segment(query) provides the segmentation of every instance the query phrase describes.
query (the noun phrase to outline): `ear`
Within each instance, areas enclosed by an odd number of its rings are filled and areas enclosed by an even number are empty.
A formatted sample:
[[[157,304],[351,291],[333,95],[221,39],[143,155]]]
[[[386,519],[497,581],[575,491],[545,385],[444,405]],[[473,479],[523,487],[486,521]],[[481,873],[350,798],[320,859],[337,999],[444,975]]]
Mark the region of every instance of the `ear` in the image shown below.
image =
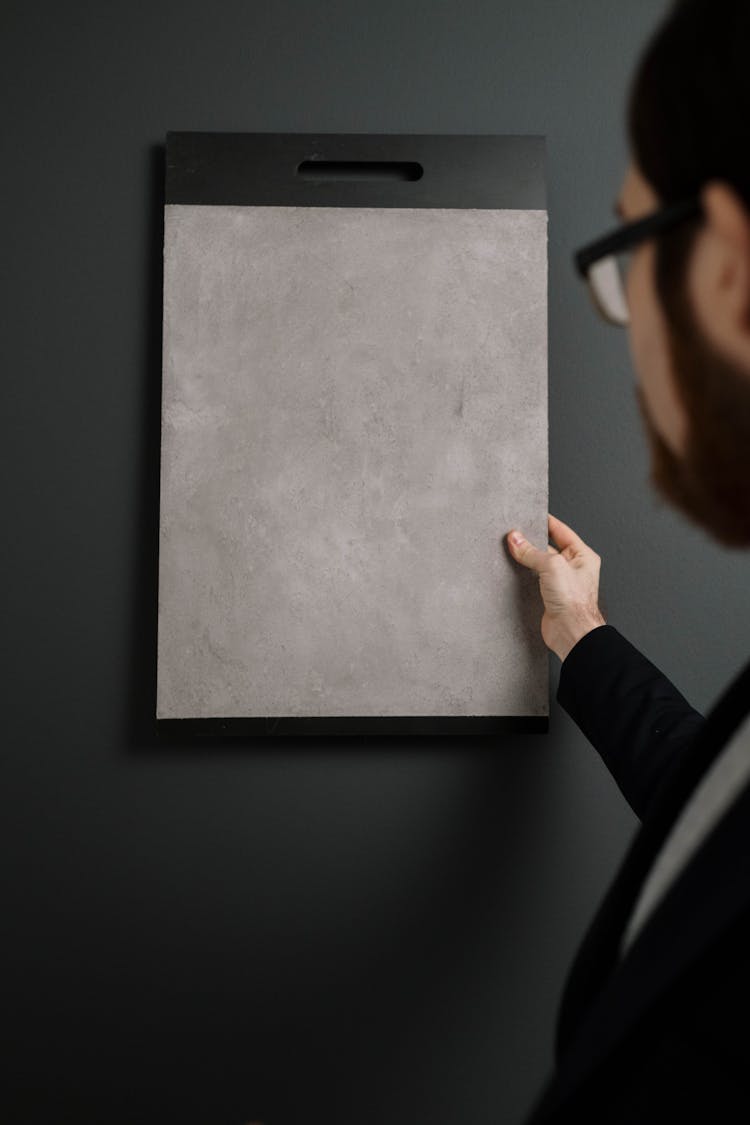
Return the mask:
[[[734,338],[734,345],[740,344],[737,334],[748,335],[747,345],[750,349],[750,212],[734,187],[725,181],[712,179],[701,189],[700,196],[704,208],[705,222],[700,248],[696,247],[696,280],[699,298],[707,318],[724,337],[726,344],[730,343],[727,333]]]

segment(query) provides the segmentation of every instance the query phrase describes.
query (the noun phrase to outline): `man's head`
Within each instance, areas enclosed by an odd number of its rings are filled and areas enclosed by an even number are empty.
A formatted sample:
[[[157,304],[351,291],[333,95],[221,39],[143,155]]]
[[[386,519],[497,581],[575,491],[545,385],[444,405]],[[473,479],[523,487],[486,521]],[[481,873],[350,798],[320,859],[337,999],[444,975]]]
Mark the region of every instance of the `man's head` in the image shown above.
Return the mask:
[[[750,90],[745,53],[750,37],[750,4],[745,0],[678,0],[641,59],[631,90],[628,125],[632,158],[620,190],[619,203],[623,219],[639,219],[663,204],[699,193],[705,214],[645,242],[633,251],[627,276],[631,353],[636,374],[636,399],[651,447],[651,483],[666,500],[728,547],[750,547],[750,125]]]

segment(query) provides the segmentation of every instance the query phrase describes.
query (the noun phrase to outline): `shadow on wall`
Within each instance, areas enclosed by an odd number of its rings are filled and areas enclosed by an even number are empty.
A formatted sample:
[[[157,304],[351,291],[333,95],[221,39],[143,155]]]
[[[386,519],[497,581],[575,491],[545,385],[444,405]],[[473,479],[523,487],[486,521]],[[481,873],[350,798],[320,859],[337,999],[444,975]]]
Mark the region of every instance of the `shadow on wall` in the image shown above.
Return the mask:
[[[126,710],[122,725],[126,733],[126,744],[130,750],[152,750],[160,746],[154,725],[156,709],[156,679],[161,415],[164,177],[165,147],[162,143],[147,148],[147,173],[145,177],[143,207],[148,217],[144,288],[145,312],[141,372],[143,383],[141,403],[141,446],[132,451],[139,467],[136,528],[133,538],[133,601],[131,609],[130,670],[128,690],[124,695]]]

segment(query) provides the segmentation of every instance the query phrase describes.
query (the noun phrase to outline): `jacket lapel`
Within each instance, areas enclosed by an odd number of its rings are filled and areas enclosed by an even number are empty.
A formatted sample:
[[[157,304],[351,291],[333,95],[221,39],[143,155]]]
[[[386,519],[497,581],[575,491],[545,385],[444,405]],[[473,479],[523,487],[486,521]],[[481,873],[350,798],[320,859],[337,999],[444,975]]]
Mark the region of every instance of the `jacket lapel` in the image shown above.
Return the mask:
[[[750,784],[746,787],[696,853],[650,917],[623,961],[618,964],[618,946],[645,876],[690,793],[747,714],[750,707],[750,665],[749,661],[708,714],[706,724],[686,751],[676,773],[665,779],[578,951],[570,971],[560,1009],[556,1040],[557,1069],[531,1120],[541,1119],[555,1106],[565,1099],[620,1041],[634,1023],[694,958],[750,903]]]

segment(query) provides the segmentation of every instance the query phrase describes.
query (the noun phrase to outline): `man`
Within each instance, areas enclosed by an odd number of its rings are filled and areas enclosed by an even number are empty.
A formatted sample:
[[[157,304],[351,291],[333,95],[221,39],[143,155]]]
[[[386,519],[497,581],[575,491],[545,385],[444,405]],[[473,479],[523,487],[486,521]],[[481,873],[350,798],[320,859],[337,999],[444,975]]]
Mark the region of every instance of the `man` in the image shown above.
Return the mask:
[[[556,1069],[524,1125],[592,1121],[602,1125],[703,1120],[750,1122],[750,661],[704,719],[662,673],[603,618],[598,606],[600,557],[565,524],[549,515],[550,546],[544,550],[508,535],[508,547],[517,562],[538,572],[544,608],[542,638],[562,661],[557,699],[597,749],[642,824],[576,955],[563,994],[556,1034]],[[627,324],[637,383],[635,393],[651,449],[651,482],[661,495],[725,546],[750,546],[750,67],[750,4],[745,0],[677,0],[654,36],[637,69],[630,97],[628,123],[631,159],[616,206],[625,227],[575,255],[600,312],[615,324]]]

